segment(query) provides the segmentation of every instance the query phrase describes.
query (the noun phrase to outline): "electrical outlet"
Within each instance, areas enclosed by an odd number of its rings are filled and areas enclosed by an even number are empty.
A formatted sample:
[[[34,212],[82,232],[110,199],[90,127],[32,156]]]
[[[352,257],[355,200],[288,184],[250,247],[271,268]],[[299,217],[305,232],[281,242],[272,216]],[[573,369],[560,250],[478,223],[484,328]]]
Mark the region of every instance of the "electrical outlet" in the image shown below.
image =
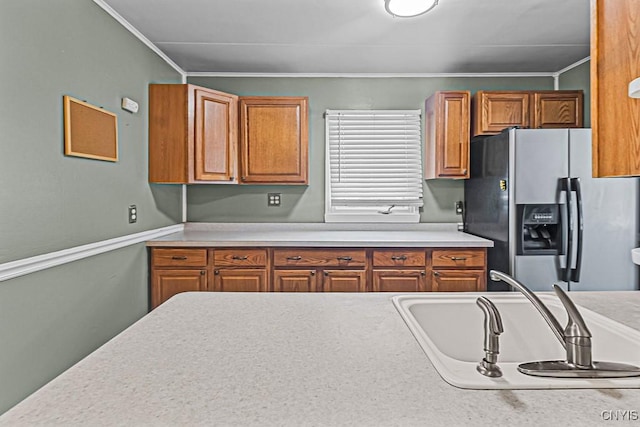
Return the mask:
[[[281,205],[281,193],[268,193],[268,206],[271,207],[276,207]]]
[[[129,223],[137,223],[138,213],[136,205],[130,205],[128,208],[128,213]]]
[[[455,202],[455,210],[456,214],[462,215],[463,213],[463,203],[462,201],[459,201]]]

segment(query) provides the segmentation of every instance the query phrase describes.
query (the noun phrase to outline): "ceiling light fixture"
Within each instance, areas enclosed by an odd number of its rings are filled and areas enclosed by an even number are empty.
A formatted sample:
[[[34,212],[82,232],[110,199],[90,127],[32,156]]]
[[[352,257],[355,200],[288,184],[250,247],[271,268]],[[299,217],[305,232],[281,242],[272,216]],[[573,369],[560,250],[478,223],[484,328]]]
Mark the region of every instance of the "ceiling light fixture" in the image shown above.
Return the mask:
[[[385,8],[388,13],[395,17],[413,17],[421,15],[431,10],[438,4],[438,0],[385,0]]]
[[[640,76],[629,83],[628,90],[628,96],[632,98],[640,98]]]

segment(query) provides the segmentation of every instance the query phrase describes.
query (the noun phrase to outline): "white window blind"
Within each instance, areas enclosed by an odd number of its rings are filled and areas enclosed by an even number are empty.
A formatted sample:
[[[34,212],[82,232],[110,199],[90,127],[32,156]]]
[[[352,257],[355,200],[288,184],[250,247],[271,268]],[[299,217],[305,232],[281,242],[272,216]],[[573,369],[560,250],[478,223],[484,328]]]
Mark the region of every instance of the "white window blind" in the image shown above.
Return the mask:
[[[422,206],[422,182],[421,127],[420,110],[326,110],[327,176],[327,213],[340,211],[340,208],[368,207],[374,213],[380,213],[381,209],[389,212],[401,212],[403,207],[414,207],[413,211],[417,213],[417,207]],[[390,205],[395,207],[388,211]]]

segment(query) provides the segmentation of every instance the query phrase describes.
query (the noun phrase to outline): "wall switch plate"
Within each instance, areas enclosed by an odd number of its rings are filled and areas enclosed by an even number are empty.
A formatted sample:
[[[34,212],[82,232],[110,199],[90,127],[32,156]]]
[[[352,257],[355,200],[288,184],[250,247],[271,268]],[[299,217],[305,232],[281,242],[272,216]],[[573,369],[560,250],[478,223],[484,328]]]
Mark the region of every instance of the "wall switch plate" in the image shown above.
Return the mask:
[[[457,201],[455,204],[455,210],[456,214],[462,215],[463,213],[463,202],[461,201]]]
[[[276,207],[281,205],[281,193],[268,193],[268,206],[271,207]]]
[[[137,221],[138,213],[136,205],[130,205],[128,208],[128,213],[129,223],[136,223]]]
[[[126,97],[123,97],[121,101],[121,108],[132,113],[137,113],[139,109],[139,107],[138,103],[131,99]]]

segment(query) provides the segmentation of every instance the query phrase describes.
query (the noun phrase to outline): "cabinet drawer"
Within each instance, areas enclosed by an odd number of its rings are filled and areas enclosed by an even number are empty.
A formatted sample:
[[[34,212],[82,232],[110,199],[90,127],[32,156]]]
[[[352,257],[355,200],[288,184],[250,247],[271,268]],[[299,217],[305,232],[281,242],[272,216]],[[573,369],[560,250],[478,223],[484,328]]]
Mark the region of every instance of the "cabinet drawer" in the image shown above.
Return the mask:
[[[259,267],[266,266],[267,256],[266,250],[262,249],[247,249],[240,248],[234,249],[214,250],[214,264],[216,267],[225,266],[252,266]]]
[[[475,249],[477,250],[470,249],[464,250],[460,249],[449,249],[447,250],[433,250],[432,257],[432,263],[433,267],[468,267],[485,268],[485,251],[481,249]]]
[[[170,249],[152,249],[152,263],[154,267],[207,267],[207,249],[184,249],[172,248]]]
[[[425,250],[419,250],[384,249],[386,250],[375,250],[373,253],[373,263],[374,267],[392,267],[396,266],[401,267],[425,267]]]
[[[274,266],[317,266],[346,267],[365,266],[366,260],[365,250],[325,249],[326,250],[306,249],[276,249],[274,252]]]

